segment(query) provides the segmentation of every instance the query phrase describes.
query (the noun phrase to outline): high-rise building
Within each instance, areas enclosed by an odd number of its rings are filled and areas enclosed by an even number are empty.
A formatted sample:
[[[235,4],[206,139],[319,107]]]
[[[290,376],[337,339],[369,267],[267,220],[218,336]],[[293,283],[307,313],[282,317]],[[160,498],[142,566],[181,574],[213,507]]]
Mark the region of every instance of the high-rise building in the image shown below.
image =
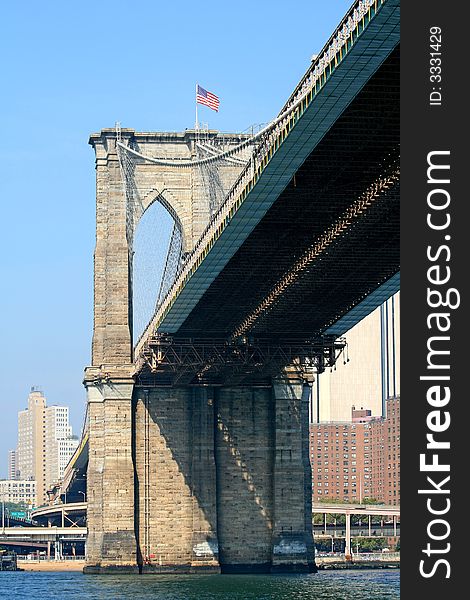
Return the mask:
[[[373,416],[385,416],[386,400],[391,397],[399,396],[400,366],[399,362],[400,340],[399,326],[400,310],[400,294],[397,293],[346,333],[347,349],[339,359],[332,370],[328,369],[323,373],[317,376],[312,388],[310,419],[313,423],[349,420],[352,406],[367,406],[371,411]]]
[[[64,406],[47,406],[46,399],[40,390],[32,388],[28,398],[28,408],[18,413],[18,469],[20,478],[26,480],[35,480],[37,500],[40,505],[47,501],[47,490],[62,477],[66,465],[78,445],[78,439],[72,436],[72,429],[69,423],[69,408]]]
[[[38,498],[42,498],[44,494],[45,481],[43,476],[44,450],[44,412],[46,405],[46,399],[41,391],[32,387],[28,399],[28,407],[18,413],[18,443],[17,445],[19,478],[25,480],[37,480],[36,490]]]
[[[0,480],[0,500],[4,502],[9,502],[17,504],[21,504],[27,507],[34,507],[36,504],[36,482],[32,480],[21,480],[15,479],[13,480],[9,479],[7,480]]]
[[[400,471],[400,403],[399,396],[386,400],[386,417],[371,418],[370,410],[353,410],[350,422],[335,422],[315,424],[310,424],[310,455],[312,470],[312,496],[314,502],[332,499],[360,503],[368,498],[392,505],[399,505],[400,499],[399,475]]]
[[[9,480],[13,480],[17,479],[18,472],[17,463],[17,452],[15,449],[11,449],[8,453],[8,478]]]
[[[387,414],[383,426],[384,452],[384,465],[383,492],[379,492],[379,497],[383,498],[383,501],[388,504],[400,504],[400,397],[387,399]]]
[[[45,409],[45,445],[46,449],[45,460],[45,477],[47,490],[62,478],[67,463],[77,447],[79,442],[77,437],[72,436],[72,428],[69,422],[69,408],[65,406],[50,406]]]

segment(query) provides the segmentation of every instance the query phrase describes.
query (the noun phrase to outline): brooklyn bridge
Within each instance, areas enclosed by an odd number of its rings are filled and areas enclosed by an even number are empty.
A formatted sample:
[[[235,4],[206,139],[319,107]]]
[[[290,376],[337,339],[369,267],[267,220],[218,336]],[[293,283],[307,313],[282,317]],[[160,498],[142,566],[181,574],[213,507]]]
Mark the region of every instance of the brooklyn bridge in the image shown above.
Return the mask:
[[[132,572],[307,572],[315,569],[312,530],[311,479],[308,445],[308,404],[311,384],[316,375],[343,358],[346,332],[399,289],[399,4],[397,0],[360,0],[351,7],[272,122],[249,135],[196,129],[179,133],[134,131],[117,126],[91,135],[90,142],[96,154],[96,244],[94,260],[94,322],[91,366],[84,371],[89,408],[82,443],[63,483],[71,489],[87,473],[87,572],[127,571]],[[155,309],[142,331],[135,331],[133,320],[133,266],[135,234],[142,217],[157,206],[164,208],[172,225],[161,280],[154,283]]]

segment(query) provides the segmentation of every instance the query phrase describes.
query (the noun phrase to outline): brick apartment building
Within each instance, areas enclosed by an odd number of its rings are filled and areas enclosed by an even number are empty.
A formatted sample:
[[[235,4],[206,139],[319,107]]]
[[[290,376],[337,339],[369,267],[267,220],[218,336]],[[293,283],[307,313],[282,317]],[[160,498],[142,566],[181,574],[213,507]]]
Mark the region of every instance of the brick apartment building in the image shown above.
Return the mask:
[[[314,502],[331,499],[359,503],[367,499],[373,499],[392,505],[399,505],[400,501],[399,475],[400,471],[400,401],[399,396],[386,400],[386,417],[371,417],[371,411],[362,409],[356,410],[353,406],[351,422],[335,422],[314,424],[310,424],[310,456],[312,468],[312,496]]]

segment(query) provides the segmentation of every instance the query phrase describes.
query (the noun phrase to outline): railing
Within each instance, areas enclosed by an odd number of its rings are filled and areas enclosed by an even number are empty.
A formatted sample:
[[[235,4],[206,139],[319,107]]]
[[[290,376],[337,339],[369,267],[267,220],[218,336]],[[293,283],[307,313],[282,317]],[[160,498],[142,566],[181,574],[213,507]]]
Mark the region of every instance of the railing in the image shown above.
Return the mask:
[[[54,558],[48,558],[48,556],[43,554],[34,554],[30,555],[17,555],[17,562],[29,562],[34,561],[38,562],[45,561],[51,562],[68,561],[85,561],[85,555],[66,556],[62,555],[61,557],[56,559]]]
[[[350,562],[354,563],[363,562],[389,562],[400,563],[400,552],[370,552],[356,553],[352,552],[351,559],[347,559],[344,553],[329,552],[327,553],[318,552],[315,557],[315,561],[317,565],[332,563],[342,562],[346,563]]]
[[[362,552],[364,553],[353,553],[352,556],[353,561],[377,561],[381,562],[386,561],[400,561],[400,552],[378,552],[368,553]]]
[[[348,53],[362,32],[387,0],[359,0],[353,4],[315,60],[314,60],[279,116],[270,124],[255,136],[260,142],[249,163],[240,175],[228,193],[226,199],[215,214],[186,260],[181,272],[167,293],[159,308],[140,337],[135,348],[135,357],[139,356],[147,339],[156,329],[168,313],[183,288],[207,255],[233,216],[256,184],[264,170],[286,139],[300,118],[329,79],[337,67]]]
[[[71,526],[66,527],[56,526],[47,527],[39,526],[35,527],[1,527],[1,535],[10,538],[19,538],[23,539],[47,537],[64,535],[66,536],[70,535],[75,536],[87,536],[87,527]]]

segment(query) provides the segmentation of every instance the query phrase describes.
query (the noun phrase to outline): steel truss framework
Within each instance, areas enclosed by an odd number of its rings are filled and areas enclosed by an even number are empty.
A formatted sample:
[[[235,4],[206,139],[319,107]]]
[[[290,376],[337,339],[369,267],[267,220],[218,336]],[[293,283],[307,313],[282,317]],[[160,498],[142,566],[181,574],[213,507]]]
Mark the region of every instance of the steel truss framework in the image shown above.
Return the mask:
[[[136,379],[136,385],[145,387],[155,385],[222,385],[269,384],[272,378],[280,375],[288,364],[290,371],[297,378],[308,380],[314,372],[321,373],[328,367],[332,367],[346,346],[344,338],[337,339],[333,336],[323,336],[312,339],[281,339],[277,341],[259,338],[241,337],[235,340],[215,338],[179,338],[160,333],[150,339],[140,358]]]

